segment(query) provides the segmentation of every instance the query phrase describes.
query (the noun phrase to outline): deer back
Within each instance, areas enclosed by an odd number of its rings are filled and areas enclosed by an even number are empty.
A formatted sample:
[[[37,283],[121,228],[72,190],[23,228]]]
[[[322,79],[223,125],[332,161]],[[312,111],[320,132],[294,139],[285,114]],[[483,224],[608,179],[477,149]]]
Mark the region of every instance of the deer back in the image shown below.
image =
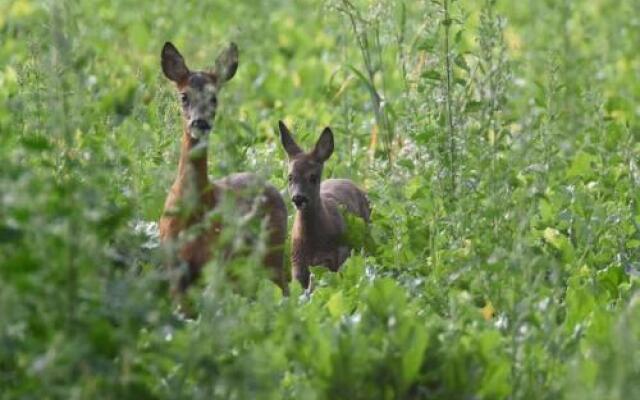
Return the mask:
[[[370,206],[367,198],[364,192],[351,181],[347,179],[329,179],[322,182],[320,191],[320,195],[323,202],[328,206],[332,203],[342,206],[349,212],[364,219],[368,223],[370,220]]]

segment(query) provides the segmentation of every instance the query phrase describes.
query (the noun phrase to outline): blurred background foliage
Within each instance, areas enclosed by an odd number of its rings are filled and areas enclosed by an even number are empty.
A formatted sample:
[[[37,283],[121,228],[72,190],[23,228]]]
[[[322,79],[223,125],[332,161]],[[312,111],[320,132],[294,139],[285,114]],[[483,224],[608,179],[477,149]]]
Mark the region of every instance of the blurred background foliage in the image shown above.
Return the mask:
[[[4,399],[169,398],[269,398],[322,399],[326,398],[629,399],[640,393],[640,172],[637,165],[640,154],[640,3],[634,0],[508,2],[492,0],[336,0],[87,1],[0,0],[0,397]],[[336,133],[336,153],[327,165],[326,175],[354,179],[369,191],[374,208],[370,247],[351,258],[338,275],[315,269],[316,291],[308,297],[293,283],[291,296],[284,299],[270,282],[254,277],[257,267],[251,258],[226,265],[213,261],[201,283],[190,294],[200,317],[185,321],[172,311],[155,223],[176,170],[181,125],[177,98],[159,68],[159,49],[168,40],[175,43],[193,68],[207,68],[224,44],[235,40],[241,51],[239,72],[223,92],[209,150],[211,176],[242,170],[258,171],[279,188],[285,188],[285,157],[276,135],[276,120],[286,119],[303,144],[310,145],[326,124]],[[246,285],[229,286],[222,271],[227,268],[245,269]]]

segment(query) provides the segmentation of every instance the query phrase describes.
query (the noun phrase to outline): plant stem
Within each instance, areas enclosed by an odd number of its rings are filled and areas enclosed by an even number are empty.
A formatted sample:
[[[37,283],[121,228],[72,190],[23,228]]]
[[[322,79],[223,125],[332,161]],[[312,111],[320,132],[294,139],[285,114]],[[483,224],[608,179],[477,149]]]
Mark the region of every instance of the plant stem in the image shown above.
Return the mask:
[[[72,161],[72,152],[74,140],[69,122],[71,117],[69,112],[70,108],[67,93],[70,92],[69,85],[64,74],[67,70],[67,63],[70,56],[68,47],[69,43],[64,31],[64,6],[54,2],[51,7],[50,15],[51,25],[52,47],[51,71],[55,71],[52,75],[58,89],[60,113],[60,119],[57,124],[63,138],[64,148],[62,155],[62,166],[63,173],[60,183],[72,197],[75,190]],[[78,226],[74,208],[70,208],[66,228],[67,241],[66,252],[67,276],[67,311],[67,323],[70,328],[75,323],[76,315],[76,307],[78,295],[78,271],[76,263],[77,241],[74,239],[78,233]]]
[[[455,169],[456,153],[455,137],[452,110],[452,90],[451,86],[452,82],[452,70],[450,52],[450,31],[451,21],[449,15],[449,0],[444,0],[443,4],[444,10],[444,19],[443,23],[445,27],[445,41],[444,45],[446,68],[446,106],[447,108],[446,115],[449,143],[450,185],[450,194],[453,199],[455,199],[456,187],[456,173]]]
[[[348,0],[342,0],[342,6],[338,9],[348,16],[349,20],[361,54],[366,73],[367,86],[370,94],[372,106],[377,126],[382,131],[386,157],[388,163],[387,168],[391,170],[392,162],[392,146],[394,134],[387,112],[383,108],[383,99],[378,90],[375,83],[375,78],[376,72],[381,72],[382,64],[382,56],[381,58],[382,46],[380,40],[380,25],[378,20],[366,27],[373,30],[372,37],[373,41],[373,46],[367,33],[362,27],[359,27],[359,22],[367,25],[367,21],[363,20],[355,6]],[[375,66],[372,57],[372,46],[376,47],[374,50],[378,52],[378,67]],[[384,89],[384,75],[382,72],[382,83]]]

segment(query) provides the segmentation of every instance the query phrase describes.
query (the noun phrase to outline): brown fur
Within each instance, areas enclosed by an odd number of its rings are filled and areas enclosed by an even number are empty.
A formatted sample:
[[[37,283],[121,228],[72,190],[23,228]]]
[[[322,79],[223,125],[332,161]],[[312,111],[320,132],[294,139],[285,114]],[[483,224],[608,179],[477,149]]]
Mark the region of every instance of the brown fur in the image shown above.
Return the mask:
[[[197,99],[203,104],[183,104],[184,127],[177,176],[166,199],[160,223],[160,239],[167,247],[176,246],[174,264],[187,266],[186,273],[182,274],[173,289],[175,293],[183,292],[199,275],[202,268],[212,257],[212,250],[223,227],[219,222],[203,224],[204,218],[210,211],[216,208],[224,196],[232,195],[243,215],[255,208],[257,218],[266,218],[268,233],[268,250],[264,258],[264,264],[269,269],[272,280],[286,292],[286,279],[283,267],[287,214],[284,202],[278,191],[271,185],[261,182],[257,176],[247,173],[234,174],[211,183],[207,175],[206,129],[196,134],[194,126],[189,125],[194,118],[214,120],[216,102],[211,102],[210,97],[216,93],[221,82],[219,77],[222,72],[225,81],[232,77],[237,67],[237,48],[234,59],[226,54],[216,62],[217,73],[189,72],[182,58],[173,45],[167,44],[163,50],[162,64],[165,75],[175,82],[179,93],[188,93],[191,99]],[[191,237],[183,237],[189,228],[204,225]]]
[[[346,229],[345,222],[341,213],[341,208],[364,219],[368,224],[371,211],[365,192],[358,188],[352,181],[345,179],[330,179],[323,181],[316,188],[316,181],[320,181],[323,164],[333,151],[333,138],[329,128],[325,129],[314,150],[308,153],[303,152],[295,143],[287,128],[281,122],[280,126],[282,142],[289,155],[289,168],[290,180],[289,189],[293,199],[297,194],[308,198],[306,205],[298,209],[295,216],[292,234],[292,274],[305,288],[309,286],[309,266],[324,266],[336,272],[348,257],[351,249],[342,240]]]

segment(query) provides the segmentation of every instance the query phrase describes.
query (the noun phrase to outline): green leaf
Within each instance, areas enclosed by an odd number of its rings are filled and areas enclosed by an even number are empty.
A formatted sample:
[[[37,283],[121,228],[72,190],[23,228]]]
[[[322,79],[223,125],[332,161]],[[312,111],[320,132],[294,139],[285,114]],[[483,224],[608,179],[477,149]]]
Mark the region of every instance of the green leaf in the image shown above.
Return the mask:
[[[458,54],[454,59],[454,61],[455,65],[456,65],[467,72],[471,71],[470,70],[470,68],[466,61],[466,60],[462,54]]]
[[[481,101],[475,101],[471,100],[473,101],[468,101],[465,105],[465,112],[471,113],[479,111],[484,107],[485,103]]]
[[[319,280],[320,280],[327,274],[332,272],[327,268],[323,266],[310,266],[309,268],[311,273]]]
[[[509,360],[503,355],[504,341],[501,334],[494,330],[483,332],[478,336],[480,351],[483,357],[487,362],[486,368],[482,378],[482,384],[480,390],[481,394],[488,398],[507,398],[511,390],[510,379],[511,366]]]
[[[47,137],[40,135],[36,135],[32,136],[23,136],[20,140],[21,143],[26,149],[34,151],[41,151],[48,150],[52,148],[50,141]]]
[[[407,199],[414,200],[424,187],[424,182],[421,176],[414,176],[407,182],[404,188],[404,192]]]
[[[436,70],[430,69],[432,70],[427,70],[423,72],[422,71],[421,77],[428,80],[436,80],[440,81],[442,80],[442,76],[440,72]]]
[[[567,317],[565,323],[566,329],[572,333],[578,324],[584,324],[588,322],[588,317],[596,308],[596,301],[592,292],[582,285],[578,277],[574,277],[569,280],[569,286],[566,293]]]
[[[459,44],[461,42],[463,33],[463,30],[458,30],[460,31],[457,31],[454,38],[454,42],[457,44]],[[457,20],[454,20],[458,23],[461,24],[461,21]]]
[[[374,315],[384,318],[391,316],[403,309],[406,303],[406,297],[405,293],[395,280],[388,278],[376,279],[373,286],[369,291],[367,297],[367,303]]]
[[[571,165],[567,171],[565,175],[569,178],[579,177],[586,178],[592,176],[594,169],[597,165],[599,160],[597,156],[581,151],[576,154],[573,159]]]
[[[561,252],[563,260],[566,262],[573,260],[575,256],[573,247],[571,243],[568,238],[555,228],[547,227],[544,231],[543,236],[546,242],[550,244],[555,248]]]
[[[343,236],[341,242],[353,249],[357,249],[365,246],[368,234],[368,227],[366,221],[358,216],[348,211],[342,206],[340,210],[345,223],[345,231]]]
[[[5,225],[0,225],[0,244],[6,243],[10,243],[18,241],[24,236],[22,230]]]
[[[347,68],[352,71],[361,82],[367,87],[369,91],[374,92],[375,92],[375,88],[372,85],[372,84],[366,76],[359,70],[354,66],[349,64],[348,66],[347,64]]]
[[[455,77],[453,81],[455,85],[456,84],[461,86],[465,86],[467,83],[468,82],[464,79],[459,77]]]
[[[437,38],[433,36],[429,36],[424,39],[418,44],[417,49],[420,50],[427,51],[431,51],[436,47],[438,43]]]
[[[538,206],[539,208],[540,215],[542,219],[542,222],[550,223],[554,220],[556,213],[551,203],[547,200],[543,198],[544,199],[541,199]]]
[[[620,266],[616,265],[611,265],[604,269],[597,272],[596,277],[597,282],[601,287],[605,289],[612,299],[616,299],[619,294],[619,286],[624,282],[628,282],[628,277],[625,273],[624,269]]]
[[[402,375],[403,385],[405,388],[410,386],[418,374],[423,361],[428,343],[428,337],[425,328],[416,324],[412,327],[410,336],[407,341],[403,350],[402,361]]]
[[[345,314],[348,310],[347,309],[342,291],[339,291],[333,294],[332,294],[326,304],[327,309],[328,309],[331,316],[336,319],[340,317]]]

